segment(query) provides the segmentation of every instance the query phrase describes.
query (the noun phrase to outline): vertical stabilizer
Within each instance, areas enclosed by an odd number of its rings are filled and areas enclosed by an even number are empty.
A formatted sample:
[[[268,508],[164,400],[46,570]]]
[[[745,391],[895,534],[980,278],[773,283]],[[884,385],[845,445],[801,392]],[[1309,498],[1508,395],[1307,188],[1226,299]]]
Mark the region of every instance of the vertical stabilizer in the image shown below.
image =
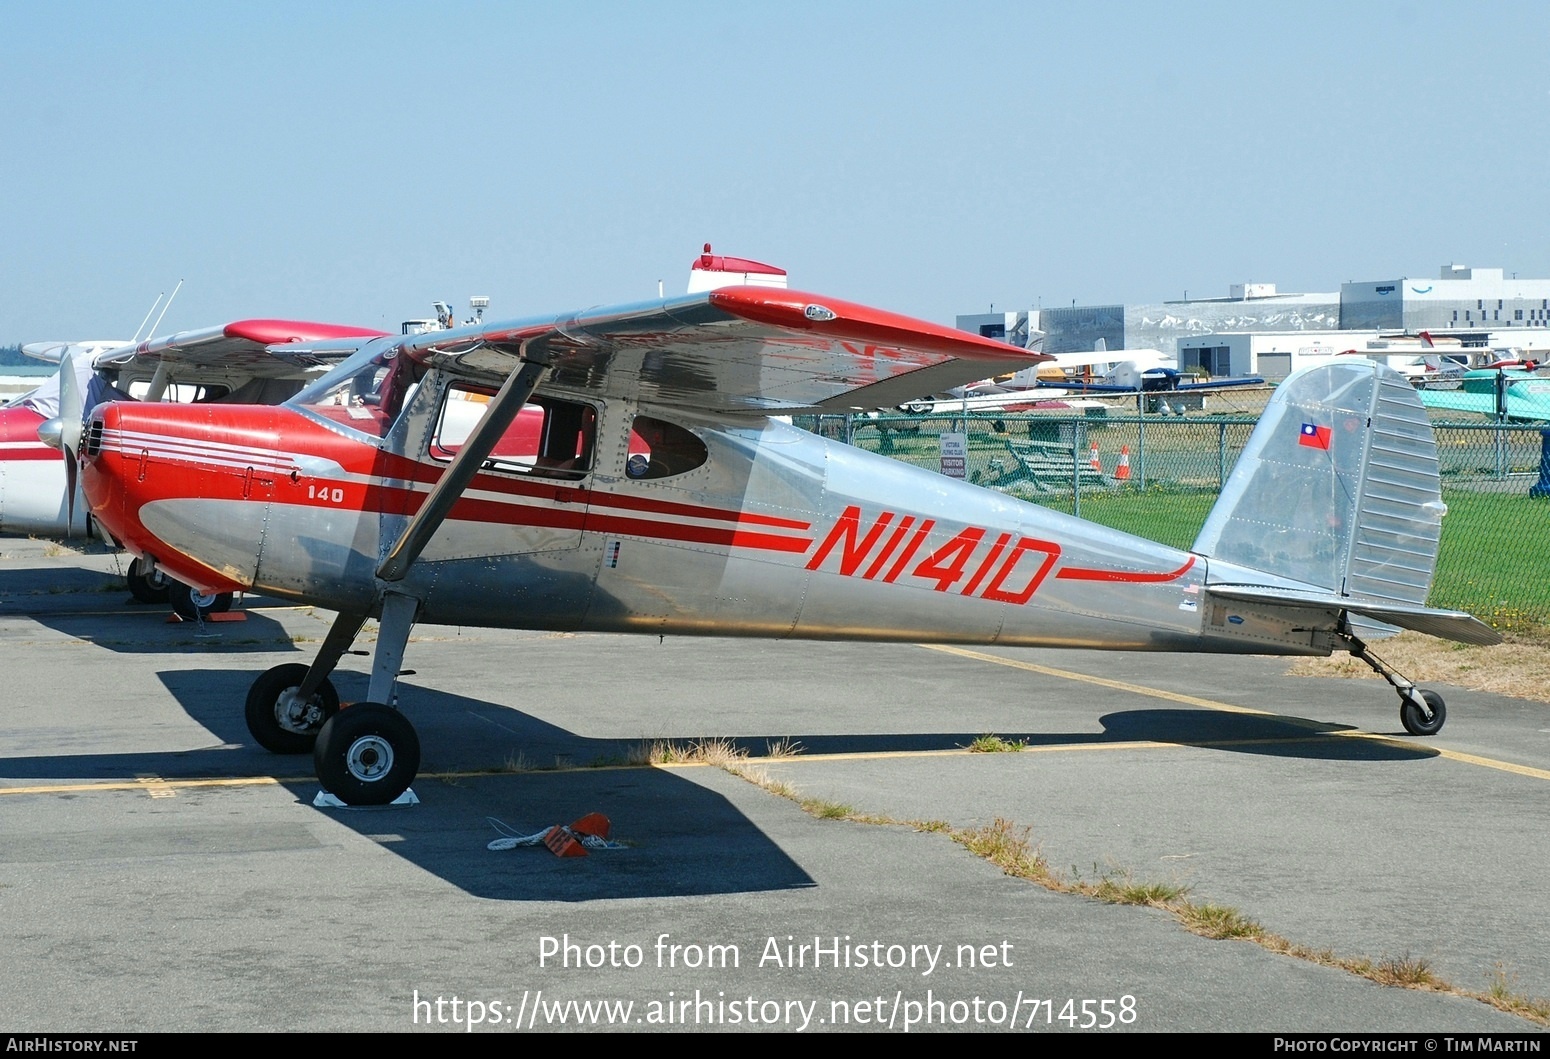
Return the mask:
[[[1316,366],[1292,374],[1278,387],[1194,545],[1194,552],[1350,599],[1423,605],[1434,573],[1444,506],[1441,500],[1435,444],[1426,411],[1409,382],[1383,364],[1353,358],[1351,362]]]

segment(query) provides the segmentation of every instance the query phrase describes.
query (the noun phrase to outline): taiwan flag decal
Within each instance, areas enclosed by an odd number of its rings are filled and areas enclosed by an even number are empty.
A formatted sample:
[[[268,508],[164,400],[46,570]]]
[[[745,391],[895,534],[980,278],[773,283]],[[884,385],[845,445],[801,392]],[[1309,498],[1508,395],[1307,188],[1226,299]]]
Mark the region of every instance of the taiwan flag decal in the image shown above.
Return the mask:
[[[1331,437],[1331,428],[1308,423],[1302,423],[1299,441],[1300,445],[1327,451],[1330,447]]]

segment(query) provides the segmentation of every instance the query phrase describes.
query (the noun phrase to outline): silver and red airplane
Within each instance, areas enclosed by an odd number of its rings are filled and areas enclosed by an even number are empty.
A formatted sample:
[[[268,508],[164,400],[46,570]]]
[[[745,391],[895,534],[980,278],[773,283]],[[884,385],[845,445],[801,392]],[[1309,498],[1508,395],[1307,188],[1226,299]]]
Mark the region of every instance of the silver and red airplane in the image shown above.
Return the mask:
[[[782,416],[888,408],[914,397],[1038,363],[1045,355],[830,297],[759,286],[736,286],[634,305],[372,340],[283,406],[102,404],[62,430],[61,443],[79,458],[86,497],[109,532],[146,563],[207,592],[258,591],[331,609],[338,615],[313,664],[282,664],[256,678],[246,699],[246,720],[257,742],[276,752],[312,752],[322,786],[348,804],[387,804],[406,792],[419,767],[419,736],[392,704],[411,626],[424,622],[528,629],[1300,655],[1350,651],[1399,691],[1403,727],[1420,736],[1442,728],[1446,707],[1373,655],[1367,641],[1406,627],[1468,643],[1497,643],[1497,634],[1468,614],[1426,607],[1443,516],[1430,423],[1412,388],[1398,374],[1368,360],[1306,369],[1280,385],[1192,549],[1180,551],[837,443],[786,424]],[[342,709],[328,676],[370,618],[379,620],[367,700]],[[297,344],[323,356],[330,342]]]
[[[321,323],[262,319],[241,321],[142,341],[40,342],[23,347],[28,356],[62,365],[61,371],[34,390],[0,407],[0,534],[22,534],[62,540],[90,537],[97,533],[80,494],[73,460],[61,460],[57,436],[62,401],[67,392],[81,405],[70,413],[78,420],[83,410],[108,399],[175,400],[191,403],[277,403],[297,393],[308,379],[318,377],[328,363],[295,351],[294,342],[384,336],[383,331]],[[187,611],[186,590],[158,573],[144,571],[138,560],[131,563],[127,576],[130,592],[144,603],[168,603]],[[63,379],[66,369],[72,376],[69,387]],[[335,362],[346,354],[342,349],[334,354]]]

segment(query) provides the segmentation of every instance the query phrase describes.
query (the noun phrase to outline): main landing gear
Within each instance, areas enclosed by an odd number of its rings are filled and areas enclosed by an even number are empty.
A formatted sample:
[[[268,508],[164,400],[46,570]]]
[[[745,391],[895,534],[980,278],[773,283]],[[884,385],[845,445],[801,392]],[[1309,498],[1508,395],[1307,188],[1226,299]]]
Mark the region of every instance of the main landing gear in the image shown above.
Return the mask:
[[[205,593],[198,589],[174,580],[170,582],[168,593],[169,597],[168,601],[177,615],[187,621],[201,620],[211,613],[224,613],[230,609],[234,596],[230,593]]]
[[[245,705],[245,717],[250,732],[262,747],[279,754],[299,754],[311,751],[323,726],[339,709],[338,694],[325,676],[305,699],[298,693],[310,667],[297,663],[289,663],[272,668],[257,679],[250,688]]]
[[[170,589],[174,581],[158,568],[148,567],[136,556],[130,562],[126,576],[128,587],[134,599],[144,604],[163,605],[169,603]]]
[[[234,598],[231,593],[207,594],[175,580],[158,567],[144,562],[138,557],[131,560],[125,577],[133,599],[141,603],[155,605],[170,605],[177,614],[186,620],[196,620],[212,613],[223,613],[230,609]]]
[[[1419,688],[1373,654],[1364,642],[1347,631],[1346,635],[1351,655],[1364,662],[1393,686],[1398,692],[1401,700],[1400,717],[1402,725],[1408,733],[1418,736],[1430,736],[1440,731],[1446,721],[1446,709],[1444,699],[1433,690]]]
[[[340,612],[311,667],[293,663],[274,667],[255,680],[248,694],[245,715],[250,732],[261,746],[278,753],[312,753],[317,776],[326,790],[350,806],[390,804],[409,788],[420,766],[420,743],[411,723],[388,704],[419,605],[413,597],[391,592],[384,597],[367,701],[341,708],[337,694],[328,677],[365,623],[367,615]]]

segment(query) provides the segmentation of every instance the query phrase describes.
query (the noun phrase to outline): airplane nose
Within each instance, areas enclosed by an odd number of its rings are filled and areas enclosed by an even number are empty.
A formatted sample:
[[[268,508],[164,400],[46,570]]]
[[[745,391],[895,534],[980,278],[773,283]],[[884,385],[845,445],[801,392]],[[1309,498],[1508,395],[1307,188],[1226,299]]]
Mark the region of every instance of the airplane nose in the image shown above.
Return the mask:
[[[122,460],[108,459],[102,451],[101,441],[107,420],[114,417],[115,408],[112,404],[102,406],[91,414],[82,438],[81,450],[79,454],[82,490],[91,510],[100,523],[118,540],[124,540],[119,526],[115,524],[122,515],[124,491],[120,475]]]
[[[94,407],[85,425],[79,447],[82,483],[88,502],[103,528],[136,556],[153,558],[158,566],[185,583],[216,593],[248,588],[255,575],[275,476],[276,408],[269,406],[212,406],[165,403],[113,402]]]

